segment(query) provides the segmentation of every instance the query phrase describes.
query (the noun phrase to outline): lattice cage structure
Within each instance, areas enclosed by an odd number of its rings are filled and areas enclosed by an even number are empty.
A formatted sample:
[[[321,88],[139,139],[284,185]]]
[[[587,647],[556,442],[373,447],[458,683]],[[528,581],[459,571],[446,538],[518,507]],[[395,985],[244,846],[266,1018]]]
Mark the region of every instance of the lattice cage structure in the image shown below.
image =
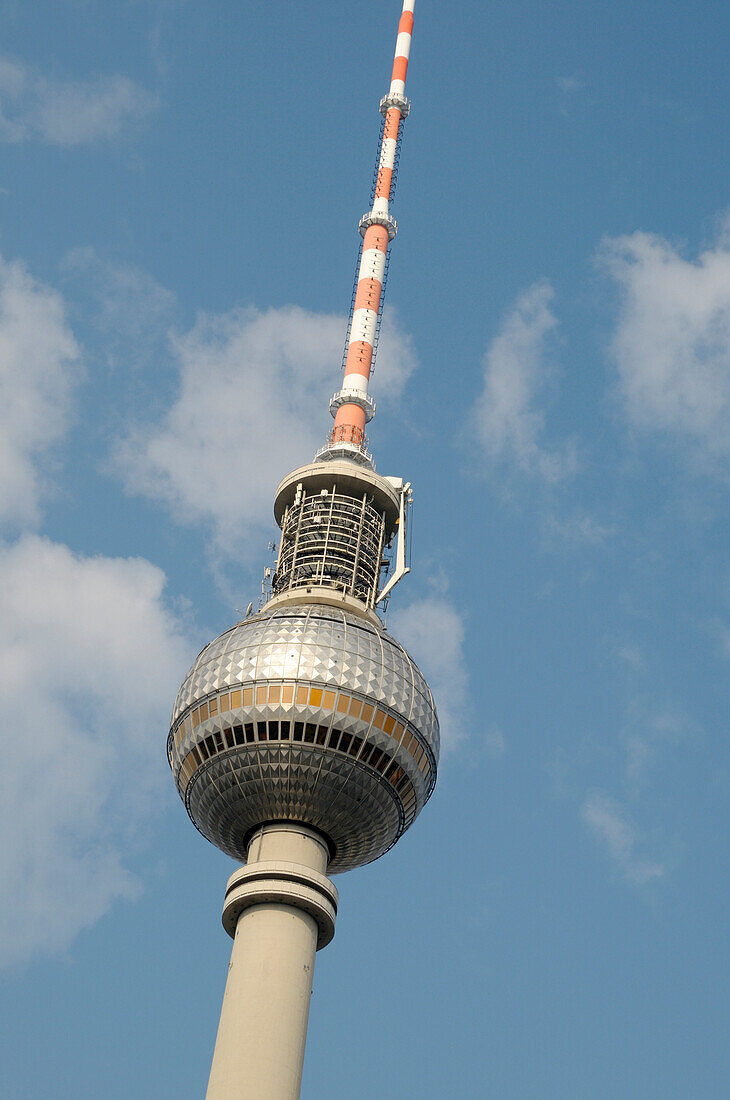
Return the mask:
[[[374,608],[382,577],[387,573],[391,561],[386,555],[386,514],[378,509],[372,495],[365,491],[357,496],[338,491],[336,486],[308,494],[303,487],[284,515],[277,570],[273,580],[273,594],[277,596],[294,589],[306,589],[313,586],[331,588],[360,600],[369,608]]]

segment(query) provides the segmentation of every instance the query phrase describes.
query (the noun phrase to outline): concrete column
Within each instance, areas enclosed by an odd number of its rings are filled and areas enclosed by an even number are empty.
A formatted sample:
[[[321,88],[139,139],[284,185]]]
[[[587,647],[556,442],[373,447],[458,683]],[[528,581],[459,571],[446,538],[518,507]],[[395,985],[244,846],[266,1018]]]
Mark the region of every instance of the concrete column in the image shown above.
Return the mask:
[[[234,940],[206,1100],[299,1100],[316,949],[329,943],[334,933],[338,891],[324,874],[330,854],[322,836],[304,826],[286,823],[263,826],[255,833],[248,846],[246,866],[234,872],[228,883],[222,921]]]

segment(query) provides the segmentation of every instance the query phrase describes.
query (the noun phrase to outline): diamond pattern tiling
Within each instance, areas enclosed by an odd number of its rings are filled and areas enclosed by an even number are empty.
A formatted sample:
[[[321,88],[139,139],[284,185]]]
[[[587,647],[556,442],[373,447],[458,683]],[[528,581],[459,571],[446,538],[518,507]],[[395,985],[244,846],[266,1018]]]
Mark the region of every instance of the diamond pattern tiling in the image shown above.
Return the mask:
[[[367,768],[342,755],[313,746],[275,742],[230,749],[197,771],[189,788],[189,809],[202,833],[236,858],[243,859],[242,843],[248,829],[270,816],[309,821],[329,833],[338,849],[333,872],[374,859],[394,843],[404,825],[397,798],[385,782]],[[173,720],[204,698],[232,685],[284,679],[338,686],[376,703],[384,704],[409,721],[438,754],[438,726],[431,694],[417,666],[387,633],[339,609],[311,606],[282,608],[255,616],[231,628],[201,653],[186,678],[175,701]],[[237,712],[237,721],[283,716],[331,725],[333,716],[316,708],[295,706],[262,706],[253,714],[244,708]],[[427,792],[420,773],[404,749],[396,753],[412,777],[420,808]],[[338,727],[363,735],[368,727],[350,716],[335,716]],[[181,761],[195,738],[188,733],[175,751]],[[391,740],[373,730],[370,739],[393,750]],[[198,738],[213,725],[209,724],[196,730]]]

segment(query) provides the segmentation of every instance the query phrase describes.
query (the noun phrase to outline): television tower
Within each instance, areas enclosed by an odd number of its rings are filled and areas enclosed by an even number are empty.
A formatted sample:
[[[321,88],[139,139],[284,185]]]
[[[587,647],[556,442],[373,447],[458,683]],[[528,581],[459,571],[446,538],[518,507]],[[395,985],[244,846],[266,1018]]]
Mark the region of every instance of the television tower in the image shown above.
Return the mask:
[[[411,485],[400,478],[377,474],[364,430],[376,411],[368,386],[376,350],[389,248],[398,228],[391,213],[402,125],[410,110],[404,93],[416,0],[403,0],[390,91],[381,101],[382,130],[370,210],[360,219],[361,251],[346,340],[343,383],[329,403],[335,426],[312,462],[287,475],[276,490],[273,512],[281,533],[275,570],[268,569],[260,607],[204,648],[185,678],[174,705],[166,751],[178,790],[193,823],[205,837],[241,864],[227,882],[222,923],[234,942],[207,1094],[208,1100],[295,1100],[299,1097],[315,954],[334,936],[338,894],[327,875],[367,864],[388,851],[416,818],[435,787],[440,728],[429,686],[406,650],[387,633],[377,613],[408,569],[406,554]]]

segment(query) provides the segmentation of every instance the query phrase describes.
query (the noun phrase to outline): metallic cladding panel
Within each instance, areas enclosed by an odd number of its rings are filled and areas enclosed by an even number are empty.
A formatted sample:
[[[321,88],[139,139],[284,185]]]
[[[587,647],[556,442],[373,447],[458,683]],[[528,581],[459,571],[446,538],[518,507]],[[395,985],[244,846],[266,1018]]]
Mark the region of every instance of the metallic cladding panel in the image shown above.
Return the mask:
[[[182,684],[174,706],[169,747],[170,763],[192,820],[205,836],[236,859],[245,860],[245,838],[250,829],[267,820],[300,820],[319,828],[331,838],[337,852],[329,870],[340,871],[375,859],[390,847],[417,816],[434,786],[439,747],[438,722],[430,690],[413,660],[386,631],[349,612],[328,606],[301,604],[266,610],[226,631],[202,651]],[[267,741],[234,745],[233,730],[258,729],[263,722],[314,723],[327,744],[308,744],[293,740]],[[354,747],[349,756],[328,744],[331,733],[336,743],[349,733]],[[213,755],[203,763],[194,750],[203,743],[214,746]],[[382,750],[378,770],[355,756],[377,757],[370,744]]]
[[[190,815],[202,833],[218,847],[236,859],[245,860],[246,841],[251,831],[263,821],[300,820],[322,831],[332,839],[336,851],[328,871],[335,873],[372,861],[389,848],[402,832],[402,818],[397,798],[387,783],[356,763],[310,746],[288,744],[236,749],[209,762],[194,777],[188,790],[187,803]]]

